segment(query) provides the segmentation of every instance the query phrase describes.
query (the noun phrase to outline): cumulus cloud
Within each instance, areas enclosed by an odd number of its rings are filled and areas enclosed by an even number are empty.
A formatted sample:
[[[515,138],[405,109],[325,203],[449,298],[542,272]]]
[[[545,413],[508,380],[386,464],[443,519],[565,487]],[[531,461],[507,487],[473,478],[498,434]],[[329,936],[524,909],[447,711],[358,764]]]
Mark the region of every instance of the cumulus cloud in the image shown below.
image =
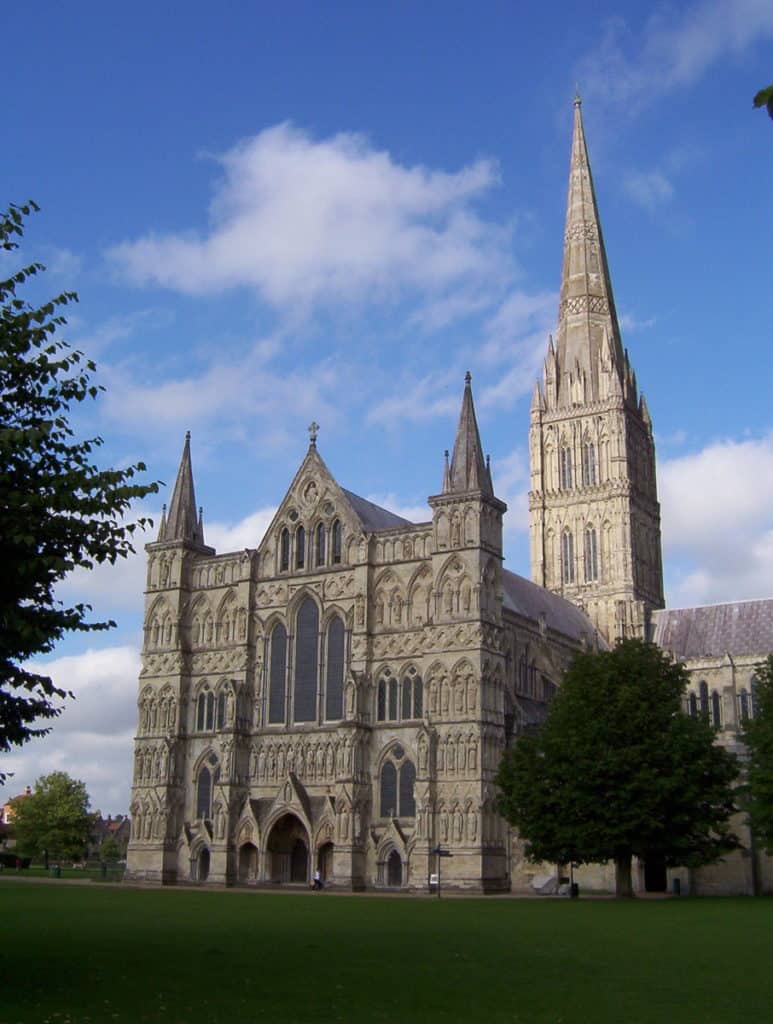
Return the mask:
[[[658,475],[662,515],[665,565],[670,574],[668,604],[676,606],[773,596],[773,434],[757,439],[716,441],[695,453],[661,461]]]
[[[480,394],[481,408],[511,408],[520,398],[530,393],[539,374],[547,349],[548,336],[555,326],[559,295],[551,290],[534,293],[517,291],[510,295],[489,319],[484,328],[486,339],[482,352],[484,361],[494,364],[501,364],[495,383],[487,385]]]
[[[414,379],[403,373],[395,392],[376,402],[366,415],[369,423],[380,423],[387,427],[399,429],[407,422],[421,422],[440,417],[449,417],[458,414],[461,398],[461,373],[455,370],[431,372]]]
[[[318,141],[287,122],[267,129],[215,158],[223,172],[210,207],[210,225],[204,233],[152,234],[114,246],[107,255],[120,274],[136,284],[152,283],[193,295],[216,294],[237,286],[252,289],[274,307],[286,308],[322,302],[394,300],[413,290],[436,297],[464,282],[489,285],[509,264],[507,253],[508,231],[481,219],[472,206],[499,181],[497,166],[483,158],[453,173],[397,163],[388,152],[377,150],[362,135],[343,133]]]
[[[136,699],[140,660],[138,650],[128,645],[87,651],[81,654],[32,663],[34,670],[51,676],[55,684],[74,693],[76,699],[65,701],[62,715],[54,721],[52,733],[44,739],[34,741],[1,757],[3,770],[14,774],[4,787],[8,795],[15,795],[41,775],[54,771],[63,771],[85,782],[92,801],[92,808],[108,813],[127,813],[132,772],[132,744],[136,721]]]
[[[578,73],[584,94],[625,104],[629,107],[639,106],[677,87],[690,85],[697,81],[719,60],[728,55],[740,56],[753,44],[773,37],[773,7],[768,0],[701,0],[686,7],[660,6],[647,19],[642,29],[632,29],[621,17],[607,21],[601,44],[581,62]]]

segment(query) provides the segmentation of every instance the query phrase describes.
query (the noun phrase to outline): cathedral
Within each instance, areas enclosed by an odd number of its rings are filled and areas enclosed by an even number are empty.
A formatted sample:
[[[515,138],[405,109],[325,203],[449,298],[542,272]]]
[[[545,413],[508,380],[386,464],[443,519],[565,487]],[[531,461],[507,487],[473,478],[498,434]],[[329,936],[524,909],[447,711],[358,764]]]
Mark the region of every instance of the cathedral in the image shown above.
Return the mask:
[[[711,715],[720,741],[734,746],[739,722],[753,712],[754,667],[773,649],[773,600],[665,611],[653,425],[621,338],[584,135],[580,102],[576,99],[557,332],[548,344],[543,377],[535,386],[530,411],[530,580],[502,568],[503,503],[496,495],[476,420],[471,377],[465,379],[452,454],[446,454],[440,491],[428,498],[431,520],[414,524],[342,487],[325,466],[312,423],[309,447],[267,532],[256,548],[221,555],[207,545],[195,496],[189,435],[157,540],[147,545],[147,585],[127,877],[155,883],[307,885],[317,870],[327,886],[345,889],[385,888],[427,891],[442,871],[442,884],[475,893],[536,888],[538,869],[524,860],[520,842],[497,812],[496,772],[504,747],[538,724],[576,651],[602,648],[625,636],[646,636],[688,664],[692,678],[686,711]],[[726,866],[683,875],[692,891],[753,891],[773,885],[773,872],[754,850],[744,849]],[[612,885],[603,867],[585,872],[584,885],[601,888]],[[663,888],[672,880],[647,878],[642,865],[636,887]]]

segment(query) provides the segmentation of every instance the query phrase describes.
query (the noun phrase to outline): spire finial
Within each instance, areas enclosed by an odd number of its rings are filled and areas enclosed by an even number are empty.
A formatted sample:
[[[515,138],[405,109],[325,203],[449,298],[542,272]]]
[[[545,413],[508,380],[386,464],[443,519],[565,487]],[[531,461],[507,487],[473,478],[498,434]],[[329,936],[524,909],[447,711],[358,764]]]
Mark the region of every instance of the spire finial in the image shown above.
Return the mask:
[[[191,438],[191,434],[190,430],[187,430],[185,436],[185,440],[186,442],[190,442]]]
[[[465,375],[465,382],[466,386],[470,386],[472,378],[470,371],[468,370]]]
[[[574,98],[573,103],[575,107],[581,107],[582,103],[581,95],[580,94],[579,83],[576,83],[575,90],[575,94]]]
[[[309,434],[310,440],[310,447],[316,448],[317,435],[320,428],[316,421],[312,421],[312,422],[307,429]]]

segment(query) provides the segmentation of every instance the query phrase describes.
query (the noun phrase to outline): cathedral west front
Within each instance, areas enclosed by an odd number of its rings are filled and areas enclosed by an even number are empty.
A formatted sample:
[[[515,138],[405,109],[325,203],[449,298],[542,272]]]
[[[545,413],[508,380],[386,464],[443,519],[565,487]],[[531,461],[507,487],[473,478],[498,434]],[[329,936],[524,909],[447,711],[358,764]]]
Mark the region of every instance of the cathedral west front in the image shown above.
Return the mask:
[[[342,487],[325,464],[312,423],[308,449],[265,535],[255,549],[219,554],[207,545],[195,496],[190,437],[186,439],[176,483],[156,541],[147,545],[147,585],[127,871],[136,881],[307,886],[316,869],[333,888],[425,889],[438,869],[437,846],[452,854],[441,862],[443,884],[467,891],[505,891],[527,886],[536,870],[524,862],[517,838],[497,812],[496,773],[504,747],[543,719],[546,705],[575,651],[606,646],[622,636],[649,636],[697,668],[692,702],[731,737],[752,706],[753,668],[773,646],[773,602],[738,602],[713,627],[724,633],[715,656],[689,631],[699,609],[664,611],[660,524],[652,423],[620,334],[579,106],[576,100],[557,333],[548,343],[543,377],[535,387],[529,416],[531,581],[503,568],[502,527],[506,506],[497,496],[477,423],[470,375],[460,387],[460,415],[450,457],[447,452],[438,492],[428,497],[431,519],[414,524]],[[732,677],[725,670],[723,643],[734,658]]]

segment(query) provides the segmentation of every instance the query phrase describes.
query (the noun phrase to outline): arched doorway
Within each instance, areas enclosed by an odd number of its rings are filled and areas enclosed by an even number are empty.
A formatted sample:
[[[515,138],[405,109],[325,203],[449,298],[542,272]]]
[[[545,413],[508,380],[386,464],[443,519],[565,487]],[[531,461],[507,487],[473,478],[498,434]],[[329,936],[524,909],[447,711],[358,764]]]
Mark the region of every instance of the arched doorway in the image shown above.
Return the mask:
[[[317,859],[317,866],[323,882],[327,882],[332,877],[333,869],[333,854],[334,846],[332,842],[327,842],[318,848]]]
[[[238,878],[240,882],[247,882],[256,880],[257,876],[258,850],[250,841],[242,845],[239,851]]]
[[[267,867],[272,881],[279,883],[306,883],[310,882],[309,865],[309,845],[307,832],[301,821],[294,814],[285,814],[274,825],[269,835],[267,843],[268,861]]]
[[[402,861],[399,852],[393,849],[387,860],[387,885],[391,887],[400,887],[402,884]]]
[[[197,861],[197,880],[203,882],[207,880],[210,868],[210,852],[207,847],[203,847],[199,854]]]

